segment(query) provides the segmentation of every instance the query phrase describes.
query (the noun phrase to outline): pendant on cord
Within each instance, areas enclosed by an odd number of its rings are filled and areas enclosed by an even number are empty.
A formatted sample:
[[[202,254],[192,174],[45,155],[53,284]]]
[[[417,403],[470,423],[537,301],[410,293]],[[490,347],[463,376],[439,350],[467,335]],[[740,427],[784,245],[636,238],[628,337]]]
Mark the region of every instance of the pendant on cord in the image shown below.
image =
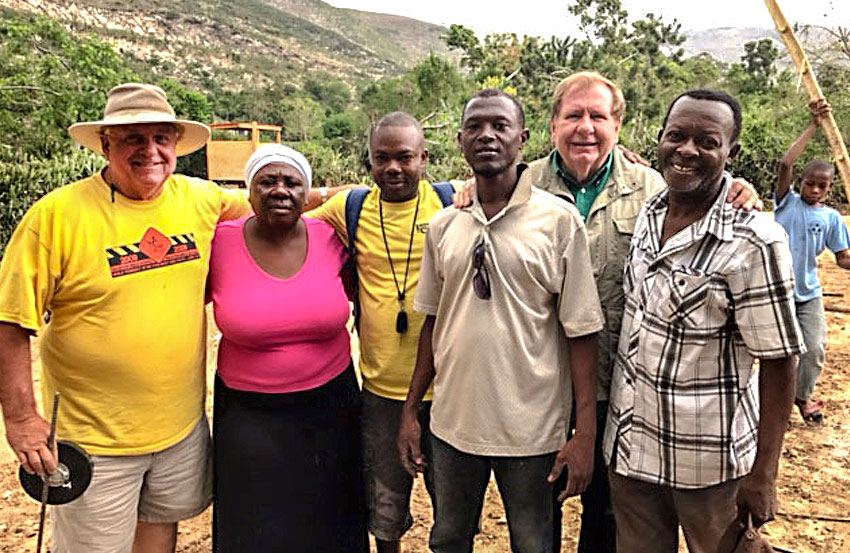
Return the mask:
[[[399,311],[396,318],[396,332],[399,334],[403,334],[407,332],[408,326],[408,318],[404,308],[405,293],[403,291],[398,293]]]
[[[378,209],[381,231],[389,265],[393,279],[399,305],[399,309],[396,319],[396,332],[399,334],[405,334],[408,329],[408,318],[404,306],[405,292],[407,288],[408,277],[411,257],[413,239],[415,232],[416,220],[418,213],[421,195],[417,194],[416,205],[411,222],[410,236],[409,240],[405,265],[404,278],[400,287],[396,274],[385,232],[382,209],[383,201],[379,198],[378,205]]]
[[[400,334],[406,333],[408,328],[408,321],[407,314],[402,307],[397,314],[396,323],[396,332]]]

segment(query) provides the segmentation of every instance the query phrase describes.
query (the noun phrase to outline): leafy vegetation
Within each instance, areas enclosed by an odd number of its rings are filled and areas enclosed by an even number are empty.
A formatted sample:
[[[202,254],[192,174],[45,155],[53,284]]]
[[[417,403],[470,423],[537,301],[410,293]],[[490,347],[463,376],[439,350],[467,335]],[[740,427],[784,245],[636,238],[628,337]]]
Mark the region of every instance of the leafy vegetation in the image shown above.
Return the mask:
[[[100,170],[104,164],[103,158],[86,150],[77,150],[68,154],[47,159],[24,155],[14,161],[0,161],[0,251],[4,250],[6,244],[19,220],[34,202],[60,184],[79,180]]]
[[[463,26],[451,25],[442,36],[450,55],[431,52],[406,71],[386,54],[388,42],[375,40],[375,53],[327,33],[328,22],[340,25],[340,12],[314,10],[313,2],[289,0],[231,2],[207,0],[190,10],[188,0],[152,0],[147,12],[165,22],[197,21],[203,27],[229,34],[235,47],[226,54],[232,65],[175,64],[174,57],[130,53],[77,29],[73,34],[55,21],[0,8],[0,130],[5,138],[0,146],[0,249],[26,206],[52,188],[89,174],[103,163],[95,156],[72,148],[66,130],[73,122],[100,118],[106,89],[127,80],[155,82],[164,88],[179,115],[206,122],[218,120],[253,120],[282,125],[284,140],[302,150],[311,160],[318,183],[332,185],[369,179],[363,164],[369,124],[389,110],[407,110],[423,122],[429,154],[428,177],[437,180],[464,176],[468,172],[455,143],[461,108],[468,95],[483,87],[499,87],[516,95],[525,107],[531,138],[524,155],[530,160],[545,154],[551,149],[548,133],[550,95],[557,81],[576,70],[593,69],[621,84],[628,103],[620,140],[652,161],[660,123],[668,103],[681,91],[695,87],[723,88],[735,94],[744,106],[742,150],[732,167],[768,197],[776,172],[775,162],[807,123],[806,97],[793,70],[779,68],[780,52],[769,39],[747,43],[739,62],[726,64],[706,54],[685,58],[681,46],[684,40],[679,25],[654,15],[632,21],[619,0],[575,0],[564,5],[579,24],[580,35],[542,38],[499,33],[480,38]],[[841,129],[850,126],[850,62],[843,28],[831,33],[832,41],[820,42],[813,66]],[[343,75],[329,71],[330,62],[305,69],[304,60],[282,46],[282,8],[301,11],[289,30],[323,53],[339,50],[348,62],[378,63],[377,72],[364,66]],[[202,152],[181,158],[177,170],[202,176],[206,168]],[[806,151],[800,164],[813,157],[830,158],[826,142],[819,136]],[[184,52],[186,60],[222,54],[201,44]],[[88,4],[105,9],[119,8],[114,0],[87,0]],[[350,25],[367,38],[371,31],[351,17]],[[842,186],[834,187],[834,202],[844,202]],[[126,31],[114,30],[113,40]]]

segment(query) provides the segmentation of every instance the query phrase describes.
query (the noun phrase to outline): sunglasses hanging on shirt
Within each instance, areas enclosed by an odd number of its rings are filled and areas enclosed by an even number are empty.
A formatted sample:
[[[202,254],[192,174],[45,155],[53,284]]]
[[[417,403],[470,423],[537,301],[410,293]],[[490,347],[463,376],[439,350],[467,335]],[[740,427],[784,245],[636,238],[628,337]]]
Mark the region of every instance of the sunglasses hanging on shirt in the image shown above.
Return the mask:
[[[483,239],[475,246],[473,251],[472,264],[474,271],[472,283],[474,292],[479,299],[486,300],[491,299],[491,291],[489,273],[485,261],[486,260],[487,246]]]

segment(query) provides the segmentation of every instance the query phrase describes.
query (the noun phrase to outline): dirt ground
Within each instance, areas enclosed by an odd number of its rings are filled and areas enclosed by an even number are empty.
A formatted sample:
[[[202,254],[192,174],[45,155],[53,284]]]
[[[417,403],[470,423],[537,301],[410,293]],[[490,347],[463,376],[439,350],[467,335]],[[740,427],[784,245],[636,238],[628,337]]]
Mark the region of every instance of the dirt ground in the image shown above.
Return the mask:
[[[821,427],[808,427],[794,411],[785,438],[778,482],[780,510],[776,520],[765,526],[764,533],[772,544],[797,553],[838,553],[850,550],[850,403],[850,375],[844,369],[850,365],[850,283],[847,273],[836,267],[833,256],[827,252],[819,259],[820,273],[824,288],[827,310],[828,338],[827,363],[815,394],[825,401],[825,417]],[[0,553],[19,553],[35,550],[39,505],[24,494],[17,481],[17,463],[13,460],[4,438],[0,436],[0,526]],[[476,551],[492,553],[510,552],[504,514],[498,494],[491,482],[486,499],[482,531],[476,541]],[[415,524],[405,538],[405,550],[414,553],[427,552],[427,537],[430,526],[430,505],[420,481],[416,484],[413,501]],[[178,541],[178,551],[186,553],[210,552],[209,511],[181,526]],[[564,552],[574,551],[580,508],[576,498],[567,501],[564,516]],[[211,338],[211,351],[216,346]]]

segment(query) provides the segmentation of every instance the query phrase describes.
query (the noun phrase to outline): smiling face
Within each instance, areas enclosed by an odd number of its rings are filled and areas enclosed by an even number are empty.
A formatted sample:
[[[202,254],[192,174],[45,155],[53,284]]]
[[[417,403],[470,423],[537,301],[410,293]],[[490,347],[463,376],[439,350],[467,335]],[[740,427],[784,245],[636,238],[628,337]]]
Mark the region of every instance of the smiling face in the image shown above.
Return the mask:
[[[566,170],[581,183],[589,177],[588,176],[601,167],[616,144],[621,124],[621,118],[612,113],[614,98],[611,90],[604,83],[593,82],[589,84],[574,86],[565,91],[558,114],[550,120],[551,139],[565,165]]]
[[[164,123],[149,123],[145,124],[119,125],[106,128],[101,136],[103,151],[108,161],[107,175],[110,181],[123,194],[132,199],[150,199],[158,195],[165,180],[174,172],[176,165],[176,147],[179,134],[176,125]]]
[[[683,96],[673,105],[659,139],[658,152],[660,170],[672,193],[703,198],[712,197],[719,188],[727,161],[737,153],[738,145],[733,139],[735,124],[732,109],[724,102],[713,100],[704,100]]]
[[[522,127],[517,106],[508,98],[503,96],[475,97],[467,104],[457,139],[464,156],[476,175],[491,177],[506,171],[517,162],[520,150],[525,144],[528,138],[528,130]]]
[[[819,206],[828,194],[834,177],[834,171],[825,169],[814,169],[806,172],[802,175],[800,183],[800,197],[808,204],[814,206]]]
[[[297,169],[287,163],[271,163],[258,171],[254,176],[251,182],[249,194],[249,200],[256,215],[258,224],[280,225],[294,225],[298,220],[301,214],[305,200],[306,188],[304,177]]]
[[[381,125],[373,130],[370,140],[370,152],[371,174],[381,191],[382,200],[394,202],[406,201],[416,196],[423,169],[427,159],[427,152],[424,148],[424,138],[419,130],[413,126]]]

